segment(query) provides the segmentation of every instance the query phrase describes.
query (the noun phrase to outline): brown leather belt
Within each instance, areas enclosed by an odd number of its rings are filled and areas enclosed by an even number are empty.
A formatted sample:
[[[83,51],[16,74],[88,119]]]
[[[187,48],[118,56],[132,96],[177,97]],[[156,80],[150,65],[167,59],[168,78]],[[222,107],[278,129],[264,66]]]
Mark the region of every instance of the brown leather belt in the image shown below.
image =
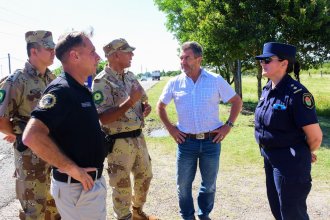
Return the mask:
[[[209,138],[213,139],[217,134],[218,133],[213,133],[207,132],[207,133],[191,134],[188,133],[186,137],[188,138],[195,139],[203,140],[206,139],[211,139]]]

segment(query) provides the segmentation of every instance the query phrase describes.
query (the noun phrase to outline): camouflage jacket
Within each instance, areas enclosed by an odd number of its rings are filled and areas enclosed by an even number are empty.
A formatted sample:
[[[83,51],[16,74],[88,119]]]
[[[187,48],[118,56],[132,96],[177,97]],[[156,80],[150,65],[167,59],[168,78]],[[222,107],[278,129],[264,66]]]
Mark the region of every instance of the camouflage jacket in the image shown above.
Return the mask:
[[[34,109],[40,99],[43,92],[46,87],[55,77],[48,68],[44,76],[43,76],[28,62],[26,61],[24,69],[19,69],[17,70],[0,83],[0,116],[9,118],[13,124],[13,129],[15,134],[21,134],[28,120],[29,120],[31,111]]]
[[[122,103],[127,99],[130,93],[132,86],[139,84],[139,83],[135,76],[132,72],[126,72],[122,75],[114,71],[109,67],[107,66],[103,71],[96,76],[93,82],[92,88],[93,94],[93,98],[99,114],[105,111],[110,108],[119,106]],[[145,91],[142,98],[121,117],[115,121],[105,125],[101,125],[104,131],[109,134],[113,134],[130,131],[142,128],[144,125],[144,120],[142,112],[142,102],[147,101],[147,97]]]

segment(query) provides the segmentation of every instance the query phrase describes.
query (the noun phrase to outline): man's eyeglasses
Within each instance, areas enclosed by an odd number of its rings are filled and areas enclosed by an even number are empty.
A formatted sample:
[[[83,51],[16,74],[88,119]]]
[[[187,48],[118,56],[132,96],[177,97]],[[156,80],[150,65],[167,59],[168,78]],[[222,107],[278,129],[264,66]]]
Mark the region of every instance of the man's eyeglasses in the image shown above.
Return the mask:
[[[278,59],[270,57],[266,57],[268,58],[265,58],[261,60],[259,60],[260,64],[268,64],[273,61],[277,61],[276,60],[281,62],[282,61],[284,60],[282,59]]]

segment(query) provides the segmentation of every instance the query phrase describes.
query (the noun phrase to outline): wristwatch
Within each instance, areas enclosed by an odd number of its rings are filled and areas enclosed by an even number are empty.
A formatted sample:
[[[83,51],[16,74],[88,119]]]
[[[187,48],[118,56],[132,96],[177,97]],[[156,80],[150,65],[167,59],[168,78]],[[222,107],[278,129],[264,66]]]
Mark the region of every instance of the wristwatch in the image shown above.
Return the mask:
[[[233,126],[234,128],[234,123],[228,120],[227,120],[225,124],[232,128]]]

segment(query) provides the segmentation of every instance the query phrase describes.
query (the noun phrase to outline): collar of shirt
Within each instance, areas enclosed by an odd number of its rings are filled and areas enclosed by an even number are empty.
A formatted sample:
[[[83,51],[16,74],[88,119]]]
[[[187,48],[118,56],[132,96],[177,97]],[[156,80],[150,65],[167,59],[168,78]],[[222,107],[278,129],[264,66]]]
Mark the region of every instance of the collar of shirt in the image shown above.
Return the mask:
[[[276,91],[280,93],[284,93],[286,92],[286,88],[288,84],[292,79],[290,75],[288,74],[284,75],[283,77],[280,81],[275,87],[273,90],[271,89],[272,85],[270,80],[267,84],[267,89],[272,91]]]
[[[44,75],[39,72],[28,60],[25,64],[25,71],[29,74],[33,76],[38,76],[36,77],[44,78],[46,75],[51,73],[51,71],[47,68],[45,73]]]
[[[65,72],[64,72],[62,73],[61,73],[60,77],[67,80],[68,84],[71,86],[78,88],[87,90],[90,94],[91,92],[87,86],[83,85],[82,85],[75,80],[69,73]]]
[[[289,74],[286,74],[276,86],[275,88],[281,91],[284,89],[285,89],[286,86],[289,81],[290,81],[291,77]]]
[[[123,80],[128,71],[126,71],[122,74],[117,72],[107,65],[105,68],[105,72],[111,75],[117,79],[118,80]]]
[[[208,76],[206,72],[202,67],[200,70],[200,74],[196,82],[197,83],[200,79],[202,77],[207,77]],[[193,80],[183,72],[182,71],[182,76],[184,76],[186,80]]]

